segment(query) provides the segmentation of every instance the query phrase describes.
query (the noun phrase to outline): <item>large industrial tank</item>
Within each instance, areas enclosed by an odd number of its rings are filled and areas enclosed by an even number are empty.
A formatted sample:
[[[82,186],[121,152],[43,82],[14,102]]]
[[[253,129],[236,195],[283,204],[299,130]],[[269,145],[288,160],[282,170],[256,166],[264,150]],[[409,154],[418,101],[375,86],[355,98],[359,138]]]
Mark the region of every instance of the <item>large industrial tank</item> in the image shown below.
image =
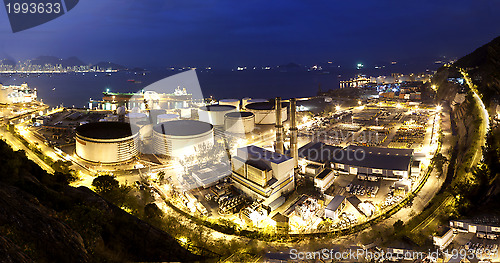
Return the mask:
[[[179,115],[175,114],[162,114],[157,116],[157,123],[160,123],[174,120],[178,120],[180,117]]]
[[[233,112],[237,111],[235,106],[227,105],[206,105],[208,106],[203,106],[199,108],[198,112],[200,121],[206,122],[216,126],[220,126],[224,125],[224,117],[226,113]]]
[[[96,122],[82,125],[76,128],[76,134],[75,138],[76,142],[76,154],[81,158],[88,161],[98,163],[114,163],[128,161],[138,155],[138,133],[134,132],[139,128],[130,126],[135,125],[121,122]]]
[[[191,155],[196,152],[196,148],[203,144],[213,145],[214,137],[213,125],[208,123],[194,120],[175,120],[157,124],[153,128],[153,141],[155,153],[172,157],[182,158],[182,156]]]
[[[251,103],[246,106],[246,110],[253,113],[255,116],[255,124],[276,124],[276,120],[275,101],[269,102],[263,102]],[[281,118],[282,122],[287,121],[288,103],[281,103]]]
[[[253,113],[249,112],[230,112],[232,113],[227,113],[225,116],[225,121],[224,126],[226,131],[234,133],[248,133],[253,131],[255,127],[255,116]]]
[[[237,99],[223,99],[219,101],[219,105],[228,105],[235,106],[237,110],[240,110],[240,101]]]

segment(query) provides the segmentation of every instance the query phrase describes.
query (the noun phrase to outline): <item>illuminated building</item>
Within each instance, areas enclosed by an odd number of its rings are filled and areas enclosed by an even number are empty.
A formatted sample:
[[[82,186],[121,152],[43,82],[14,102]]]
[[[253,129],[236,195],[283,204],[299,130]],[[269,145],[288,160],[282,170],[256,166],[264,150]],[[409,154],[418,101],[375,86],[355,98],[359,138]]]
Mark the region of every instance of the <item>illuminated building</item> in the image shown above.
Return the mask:
[[[25,82],[23,85],[17,86],[13,85],[7,86],[0,84],[0,102],[1,104],[24,103],[28,103],[36,101],[37,95],[36,89],[32,91]]]
[[[237,149],[237,155],[232,158],[232,177],[235,187],[239,189],[252,198],[263,201],[263,204],[267,206],[277,199],[283,194],[293,190],[295,185],[294,178],[294,162],[293,158],[274,152],[269,151],[259,147],[253,145]]]
[[[142,91],[135,93],[118,93],[107,91],[103,93],[102,101],[92,101],[88,104],[93,108],[96,108],[104,110],[114,110],[121,106],[122,106],[129,110],[136,108],[143,110],[148,109],[178,109],[190,107],[193,102],[192,94],[190,94],[184,89],[176,88],[173,93],[157,93],[153,91]]]
[[[371,82],[371,79],[363,75],[358,75],[357,77],[346,81],[340,81],[340,88],[357,87],[361,87]]]
[[[319,142],[310,142],[299,149],[299,156],[305,160],[306,164],[325,165],[333,169],[337,172],[343,174],[353,174],[363,178],[371,178],[391,180],[407,179],[411,173],[411,166],[413,159],[413,149],[403,149],[359,146],[348,146],[344,148],[329,145]]]
[[[347,200],[345,196],[340,195],[336,195],[330,202],[325,209],[325,217],[330,218],[334,220],[338,219],[339,216],[342,212],[347,204]]]

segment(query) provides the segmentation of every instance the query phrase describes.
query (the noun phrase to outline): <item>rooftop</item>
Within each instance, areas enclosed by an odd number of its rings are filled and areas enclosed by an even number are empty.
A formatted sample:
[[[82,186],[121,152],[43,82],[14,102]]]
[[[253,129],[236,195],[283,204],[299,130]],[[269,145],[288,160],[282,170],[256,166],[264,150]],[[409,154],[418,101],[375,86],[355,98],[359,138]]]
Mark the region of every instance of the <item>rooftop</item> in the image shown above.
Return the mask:
[[[377,147],[355,146],[349,146],[345,148],[325,144],[321,142],[310,142],[299,149],[299,157],[315,162],[325,163],[329,161],[343,164],[377,169],[400,170],[402,171],[407,170],[413,155],[413,149],[407,149],[385,148]]]
[[[317,175],[316,178],[321,180],[323,179],[331,173],[334,172],[331,169],[327,168],[325,168],[322,172]]]
[[[278,213],[273,216],[272,219],[273,221],[278,222],[288,223],[289,222],[289,218],[285,216],[278,212]]]
[[[399,155],[383,154],[380,152],[376,152],[363,149],[346,148],[340,152],[337,152],[335,156],[331,160],[332,162],[361,167],[372,168],[376,169],[397,170],[403,171],[408,170],[408,166],[410,165],[412,159],[412,155]]]
[[[318,162],[323,163],[329,161],[332,157],[337,151],[341,151],[343,149],[340,147],[325,144],[321,142],[310,142],[299,149],[298,153],[299,157],[307,159],[314,162]]]
[[[338,195],[334,197],[327,206],[326,209],[333,211],[336,211],[342,203],[346,198],[347,197],[340,195]]]
[[[252,157],[273,163],[278,164],[292,159],[292,158],[285,155],[270,151],[267,150],[254,145],[250,145],[250,146],[243,147],[238,149],[238,151],[242,151],[250,155],[248,159]]]

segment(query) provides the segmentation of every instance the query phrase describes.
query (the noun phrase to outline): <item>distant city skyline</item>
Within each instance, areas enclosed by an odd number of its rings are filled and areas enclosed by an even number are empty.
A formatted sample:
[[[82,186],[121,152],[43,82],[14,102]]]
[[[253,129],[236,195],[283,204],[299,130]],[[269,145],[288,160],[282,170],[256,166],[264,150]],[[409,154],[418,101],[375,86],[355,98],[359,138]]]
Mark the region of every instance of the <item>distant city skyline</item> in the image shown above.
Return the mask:
[[[332,61],[338,64],[349,65],[360,63],[373,65],[384,61],[399,60],[418,60],[442,57],[460,57],[500,35],[500,18],[495,14],[500,8],[500,1],[395,1],[373,2],[369,1],[312,3],[297,1],[254,1],[250,2],[208,1],[126,1],[112,0],[106,1],[88,0],[82,2],[66,15],[35,28],[13,34],[8,24],[5,10],[1,8],[0,15],[6,22],[0,24],[0,58],[23,60],[43,55],[52,55],[65,58],[76,55],[87,62],[110,61],[120,64],[141,67],[154,67],[172,65],[207,66],[231,68],[239,66],[278,65],[293,62],[305,64]]]

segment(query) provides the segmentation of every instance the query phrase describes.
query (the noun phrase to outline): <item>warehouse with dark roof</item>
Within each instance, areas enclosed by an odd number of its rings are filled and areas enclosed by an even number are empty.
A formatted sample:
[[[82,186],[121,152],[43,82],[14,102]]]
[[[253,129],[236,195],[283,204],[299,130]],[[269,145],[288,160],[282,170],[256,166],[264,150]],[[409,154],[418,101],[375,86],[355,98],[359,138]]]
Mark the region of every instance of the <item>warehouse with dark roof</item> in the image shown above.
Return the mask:
[[[309,164],[321,164],[334,169],[340,173],[346,173],[358,175],[367,175],[375,176],[380,179],[397,180],[407,178],[411,172],[411,166],[413,159],[413,149],[382,148],[378,147],[354,146],[353,145],[343,148],[327,145],[321,142],[305,144],[299,151],[299,156]]]

